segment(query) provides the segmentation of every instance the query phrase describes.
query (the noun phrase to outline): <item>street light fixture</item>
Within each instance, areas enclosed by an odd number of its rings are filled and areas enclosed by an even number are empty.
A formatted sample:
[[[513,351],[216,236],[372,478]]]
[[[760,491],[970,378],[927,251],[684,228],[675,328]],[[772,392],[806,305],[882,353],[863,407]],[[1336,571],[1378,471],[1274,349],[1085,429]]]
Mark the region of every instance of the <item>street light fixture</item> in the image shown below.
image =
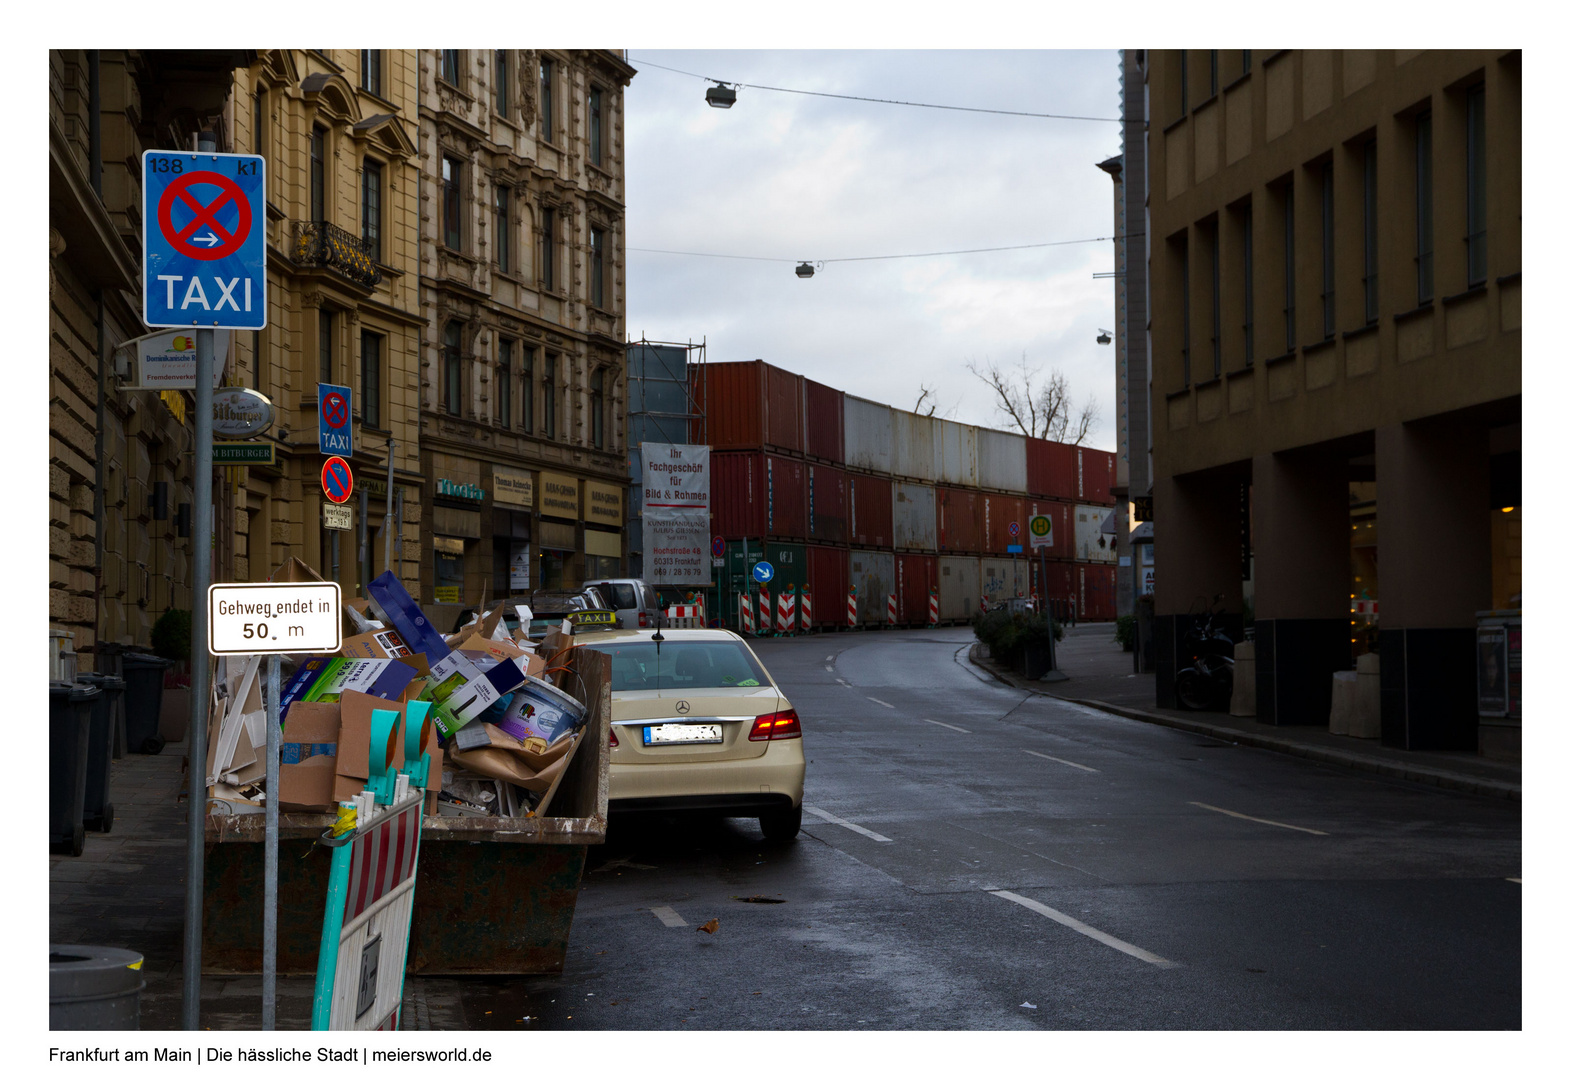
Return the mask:
[[[811,263],[803,261],[796,269],[795,272],[798,277],[804,279],[810,279],[814,274],[815,270]]]
[[[1111,332],[1104,329],[1099,329],[1099,333],[1096,339],[1097,343],[1103,345],[1109,344],[1112,340],[1111,336]]]
[[[707,102],[711,107],[728,109],[736,102],[736,90],[724,83],[720,83],[707,89],[705,97]]]

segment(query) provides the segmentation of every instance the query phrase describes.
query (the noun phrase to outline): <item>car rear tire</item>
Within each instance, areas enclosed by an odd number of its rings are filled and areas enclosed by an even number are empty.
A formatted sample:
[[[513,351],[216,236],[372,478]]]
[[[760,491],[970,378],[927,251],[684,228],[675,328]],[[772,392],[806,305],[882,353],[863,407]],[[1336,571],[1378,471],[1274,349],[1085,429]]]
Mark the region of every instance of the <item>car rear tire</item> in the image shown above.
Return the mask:
[[[802,818],[802,809],[798,806],[785,810],[767,812],[759,816],[759,824],[766,840],[775,843],[785,843],[793,841],[799,832]]]

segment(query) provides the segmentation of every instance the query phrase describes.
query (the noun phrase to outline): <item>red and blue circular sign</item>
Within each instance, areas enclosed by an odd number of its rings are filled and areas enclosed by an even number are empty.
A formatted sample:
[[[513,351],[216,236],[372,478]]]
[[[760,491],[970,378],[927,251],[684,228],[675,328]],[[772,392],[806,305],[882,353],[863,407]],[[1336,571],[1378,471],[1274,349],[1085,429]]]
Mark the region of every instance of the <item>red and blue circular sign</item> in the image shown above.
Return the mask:
[[[202,261],[216,261],[237,253],[244,244],[250,233],[252,215],[249,199],[234,180],[216,171],[195,171],[181,175],[166,187],[158,204],[158,225],[165,239],[180,254]],[[199,185],[210,190],[200,194],[191,190]]]
[[[714,557],[718,558],[723,556],[726,549],[726,544],[723,537],[717,535],[712,538],[712,552]]]
[[[353,491],[353,478],[349,463],[340,457],[334,456],[328,458],[324,464],[321,476],[323,490],[327,498],[335,504],[342,504],[349,499]]]
[[[322,418],[329,427],[336,428],[343,428],[349,421],[349,404],[344,395],[335,391],[331,391],[325,394],[322,403]]]

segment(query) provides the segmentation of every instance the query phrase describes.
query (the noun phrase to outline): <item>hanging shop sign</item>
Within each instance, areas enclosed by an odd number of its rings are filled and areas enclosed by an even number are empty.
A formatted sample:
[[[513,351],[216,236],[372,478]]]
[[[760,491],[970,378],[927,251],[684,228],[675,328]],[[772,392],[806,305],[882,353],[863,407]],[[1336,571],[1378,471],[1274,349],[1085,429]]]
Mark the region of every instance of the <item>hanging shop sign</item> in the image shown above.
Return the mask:
[[[213,434],[234,438],[244,438],[264,432],[272,426],[275,412],[269,399],[257,391],[238,387],[226,387],[213,391]]]

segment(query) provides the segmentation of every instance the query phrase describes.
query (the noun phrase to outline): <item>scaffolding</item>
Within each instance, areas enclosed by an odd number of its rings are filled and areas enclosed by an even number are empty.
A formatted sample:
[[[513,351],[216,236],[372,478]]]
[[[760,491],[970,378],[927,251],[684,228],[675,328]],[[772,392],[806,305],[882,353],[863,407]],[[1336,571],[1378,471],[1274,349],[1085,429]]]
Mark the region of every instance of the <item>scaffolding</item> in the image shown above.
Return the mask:
[[[707,355],[706,339],[687,343],[654,341],[643,338],[627,343],[628,403],[627,416],[629,476],[631,481],[628,520],[629,576],[644,578],[642,511],[643,476],[642,443],[649,442],[707,445],[707,418],[694,393],[694,376],[704,381]]]

